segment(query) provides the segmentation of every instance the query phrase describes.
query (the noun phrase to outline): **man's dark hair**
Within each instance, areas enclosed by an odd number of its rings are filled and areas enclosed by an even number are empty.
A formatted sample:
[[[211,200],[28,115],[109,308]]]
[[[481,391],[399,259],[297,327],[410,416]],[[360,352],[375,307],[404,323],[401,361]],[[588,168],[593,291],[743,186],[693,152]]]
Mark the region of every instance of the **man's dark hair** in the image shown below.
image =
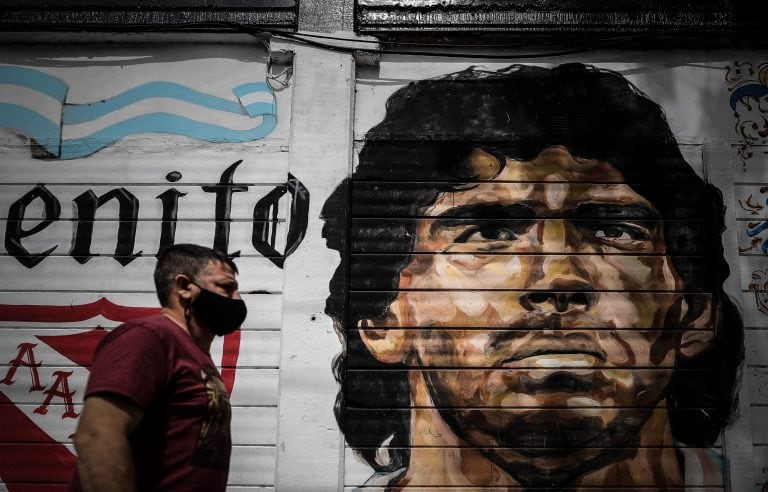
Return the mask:
[[[196,279],[211,261],[219,261],[228,265],[235,274],[239,272],[232,259],[223,253],[207,247],[193,244],[179,243],[166,248],[159,254],[154,273],[154,281],[157,294],[161,306],[166,306],[169,302],[175,276],[179,274],[187,275],[191,279]]]
[[[685,160],[660,107],[618,73],[581,64],[566,64],[551,68],[515,65],[493,73],[473,68],[437,78],[412,82],[388,98],[385,119],[367,132],[355,172],[337,187],[323,207],[324,230],[328,247],[341,252],[341,262],[330,283],[325,312],[337,322],[345,346],[333,366],[340,388],[334,412],[349,444],[377,471],[393,471],[408,464],[409,416],[410,395],[405,371],[381,371],[378,379],[354,368],[405,369],[403,365],[381,364],[367,351],[355,327],[360,319],[383,319],[397,294],[400,272],[410,261],[416,235],[416,217],[442,193],[468,188],[468,183],[491,179],[503,169],[505,156],[529,162],[548,146],[563,145],[575,156],[607,162],[622,173],[627,184],[655,205],[661,216],[667,253],[682,280],[693,319],[707,308],[701,297],[711,296],[714,315],[712,348],[699,357],[678,361],[666,399],[675,440],[691,446],[711,446],[736,410],[739,368],[743,357],[743,325],[736,307],[722,289],[730,270],[723,256],[724,206],[721,192],[701,179]],[[477,147],[498,157],[498,168],[492,176],[481,175],[464,165],[469,154]],[[377,449],[386,441],[390,459],[376,461]]]

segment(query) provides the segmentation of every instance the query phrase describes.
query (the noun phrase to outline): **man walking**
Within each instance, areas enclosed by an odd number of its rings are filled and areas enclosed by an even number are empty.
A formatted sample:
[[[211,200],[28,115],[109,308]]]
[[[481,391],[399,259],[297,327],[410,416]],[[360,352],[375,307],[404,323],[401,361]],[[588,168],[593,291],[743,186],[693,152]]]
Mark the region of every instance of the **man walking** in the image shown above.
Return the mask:
[[[237,268],[229,257],[210,248],[189,244],[176,244],[160,254],[154,275],[155,286],[162,308],[160,314],[128,322],[112,331],[97,347],[85,396],[85,404],[74,440],[78,456],[78,465],[69,490],[98,491],[158,490],[169,491],[223,491],[226,487],[231,449],[229,400],[222,381],[209,352],[213,339],[238,329],[246,316],[246,307],[238,292]]]

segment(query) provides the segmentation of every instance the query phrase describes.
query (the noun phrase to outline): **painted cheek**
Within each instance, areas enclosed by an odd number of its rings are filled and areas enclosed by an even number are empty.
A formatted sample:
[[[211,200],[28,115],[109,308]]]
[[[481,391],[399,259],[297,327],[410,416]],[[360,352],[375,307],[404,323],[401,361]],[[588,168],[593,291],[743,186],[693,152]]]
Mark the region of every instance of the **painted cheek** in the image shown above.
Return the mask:
[[[455,366],[481,367],[489,363],[484,351],[488,338],[487,333],[482,332],[475,330],[471,331],[463,330],[452,333],[455,344],[453,353],[457,358]]]
[[[449,337],[445,337],[445,332],[437,330],[424,329],[417,335],[418,339],[415,344],[421,363],[424,367],[438,367],[452,364],[449,359],[454,352],[454,348]]]
[[[669,328],[675,328],[663,326],[665,315],[669,308],[669,296],[664,294],[642,293],[636,293],[631,296],[632,300],[636,307],[639,318],[638,322],[640,327]]]
[[[508,292],[502,293],[494,293],[490,298],[490,304],[493,311],[496,315],[501,323],[508,324],[517,320],[522,312],[527,311],[520,305],[520,295],[516,293]]]
[[[444,384],[448,387],[453,395],[457,395],[458,399],[457,403],[462,406],[483,406],[487,405],[488,399],[488,381],[484,372],[477,370],[454,370],[441,373],[446,375]]]
[[[634,287],[625,279],[626,274],[623,270],[627,268],[626,259],[620,256],[601,256],[599,257],[586,257],[583,262],[584,267],[589,273],[590,278],[594,288],[600,290],[620,290]]]
[[[615,331],[597,331],[596,336],[606,355],[606,365],[613,366],[625,367],[629,365],[638,365],[634,354],[639,353],[647,352],[647,346],[644,348],[638,345],[639,340],[636,332],[628,331],[619,330]]]
[[[488,309],[492,308],[491,303],[494,293],[483,289],[498,288],[518,288],[521,266],[520,258],[516,256],[500,256],[447,255],[438,257],[434,262],[430,274],[419,281],[411,284],[417,288],[432,288],[451,289],[449,294],[451,301],[451,307],[460,311],[468,317],[475,318],[487,313]],[[436,315],[444,320],[446,315]]]
[[[631,369],[638,367],[672,367],[674,362],[674,339],[669,332],[654,330],[645,331],[623,330],[600,332],[598,336],[607,356],[607,366]],[[652,360],[652,353],[664,347],[655,347],[656,344],[662,344],[666,347],[666,351],[660,360]]]
[[[636,257],[622,256],[607,257],[607,262],[622,274],[620,281],[630,288],[637,289],[674,290],[679,289],[679,278],[673,269],[668,258],[659,256]]]
[[[417,336],[415,344],[420,359],[425,366],[440,367],[440,366],[453,365],[450,359],[456,352],[453,338],[444,331],[437,330],[423,329]]]
[[[486,254],[471,254],[471,252],[463,254],[450,254],[445,256],[443,266],[449,272],[456,272],[460,275],[474,278],[491,263],[494,262],[495,256]],[[470,247],[475,246],[470,244]]]
[[[668,290],[681,290],[681,283],[680,278],[672,266],[671,261],[667,256],[662,259],[657,259],[662,264],[658,271],[660,271],[659,278],[660,283]]]
[[[615,256],[609,261],[615,265],[616,270],[622,271],[621,280],[627,287],[636,289],[641,288],[647,289],[659,284],[660,276],[663,277],[662,266],[659,258],[649,257],[645,258],[641,257]]]
[[[641,318],[637,306],[628,293],[614,292],[600,294],[600,300],[594,309],[594,315],[600,319],[605,320],[615,328],[622,328],[645,327],[641,324]]]
[[[441,324],[452,325],[457,316],[458,311],[453,303],[446,303],[444,294],[440,292],[407,292],[402,295],[408,308],[409,315],[416,326],[429,326],[435,324]]]
[[[451,292],[450,297],[453,305],[467,316],[473,318],[477,318],[484,314],[490,306],[490,293],[485,291],[459,291],[457,292]]]
[[[489,302],[491,310],[501,323],[510,323],[516,320],[525,309],[520,304],[520,292],[508,291],[498,292],[489,292]],[[515,263],[515,269],[510,271],[510,275],[503,287],[504,289],[517,290],[522,290],[527,288],[535,281],[532,277],[538,270],[536,256],[508,256],[510,263]]]
[[[460,255],[447,255],[435,261],[435,270],[442,284],[455,288],[491,288],[500,287],[505,288],[519,276],[522,270],[520,257],[512,255],[481,255],[464,254]]]

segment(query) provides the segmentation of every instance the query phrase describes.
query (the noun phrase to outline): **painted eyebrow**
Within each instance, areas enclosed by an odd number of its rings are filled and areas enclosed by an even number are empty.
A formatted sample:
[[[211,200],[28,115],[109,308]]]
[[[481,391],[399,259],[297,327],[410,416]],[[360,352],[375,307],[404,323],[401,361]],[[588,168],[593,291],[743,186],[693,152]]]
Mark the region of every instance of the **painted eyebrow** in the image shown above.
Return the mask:
[[[564,211],[564,217],[570,219],[610,219],[625,220],[623,219],[658,221],[661,217],[656,209],[640,204],[627,204],[627,205],[607,203],[584,203],[572,209]]]
[[[533,220],[547,217],[546,215],[538,214],[529,205],[522,203],[506,205],[498,205],[478,204],[453,207],[439,214],[431,225],[430,230],[430,236],[439,228],[457,227],[467,225],[468,220],[476,219],[491,220]],[[563,212],[563,219],[597,219],[636,220],[658,221],[661,217],[657,210],[640,204],[585,203]]]
[[[437,228],[448,228],[466,225],[468,219],[520,220],[535,219],[535,212],[531,207],[525,204],[519,203],[520,204],[500,205],[478,204],[455,207],[449,209],[436,216],[434,221],[430,227],[430,234],[434,233]]]

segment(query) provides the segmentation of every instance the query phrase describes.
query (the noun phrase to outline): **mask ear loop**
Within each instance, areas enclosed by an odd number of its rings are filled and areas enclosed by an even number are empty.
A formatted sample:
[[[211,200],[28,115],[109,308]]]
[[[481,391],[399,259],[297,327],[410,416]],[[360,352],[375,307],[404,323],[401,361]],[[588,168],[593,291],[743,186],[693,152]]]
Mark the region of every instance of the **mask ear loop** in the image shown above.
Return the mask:
[[[186,299],[188,300],[185,300],[184,313],[184,317],[187,323],[189,323],[190,322],[192,317],[190,313],[190,310],[192,302],[190,299]],[[190,280],[190,284],[198,285],[194,282],[194,281]]]

